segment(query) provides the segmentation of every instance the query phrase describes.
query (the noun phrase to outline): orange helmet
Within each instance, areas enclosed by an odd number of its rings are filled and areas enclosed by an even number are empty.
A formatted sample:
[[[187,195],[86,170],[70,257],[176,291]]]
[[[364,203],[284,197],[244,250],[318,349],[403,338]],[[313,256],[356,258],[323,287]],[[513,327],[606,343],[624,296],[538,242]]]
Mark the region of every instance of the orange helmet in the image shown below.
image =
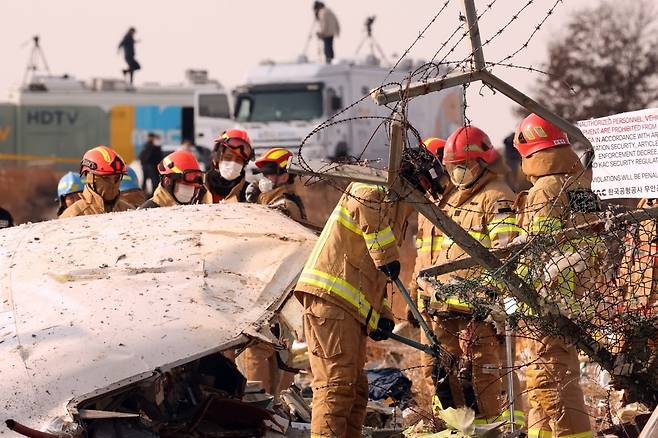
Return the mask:
[[[444,149],[443,164],[458,163],[468,160],[482,159],[487,164],[492,164],[498,159],[498,155],[493,146],[487,134],[479,128],[468,125],[459,128],[450,135],[446,142]]]
[[[286,169],[289,161],[293,154],[288,150],[284,148],[271,148],[262,155],[255,161],[255,165],[260,169],[259,173],[274,173],[281,174],[286,173]]]
[[[90,173],[97,175],[103,175],[126,174],[127,171],[125,163],[121,157],[113,150],[106,146],[101,145],[89,150],[84,155],[80,167],[80,174],[83,175]]]
[[[190,184],[203,185],[202,171],[198,162],[194,155],[190,152],[185,150],[178,150],[166,156],[157,166],[158,171],[161,176],[168,176],[174,180],[178,180]]]
[[[221,148],[226,147],[238,152],[244,157],[245,161],[251,161],[254,157],[254,153],[251,141],[246,131],[234,128],[225,131],[215,139],[214,153],[221,153]]]
[[[425,148],[429,151],[435,156],[441,160],[443,156],[443,150],[445,146],[446,140],[434,137],[429,137],[423,141]]]
[[[570,143],[566,133],[550,122],[533,113],[522,120],[515,131],[514,144],[522,157],[527,157],[538,151],[554,147],[569,145]]]

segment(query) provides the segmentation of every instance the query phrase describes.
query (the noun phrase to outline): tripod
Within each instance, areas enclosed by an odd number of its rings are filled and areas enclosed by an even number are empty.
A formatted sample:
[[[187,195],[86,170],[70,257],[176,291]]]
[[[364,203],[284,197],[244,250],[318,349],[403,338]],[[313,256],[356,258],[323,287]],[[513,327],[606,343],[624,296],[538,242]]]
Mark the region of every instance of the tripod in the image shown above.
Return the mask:
[[[358,55],[361,49],[366,42],[368,42],[370,47],[370,55],[375,56],[377,52],[381,58],[388,64],[389,62],[381,47],[374,37],[373,34],[372,29],[376,16],[367,17],[365,24],[366,31],[366,35],[362,41],[358,45],[354,56]]]
[[[39,41],[39,37],[40,36],[36,35],[32,37],[33,44],[30,53],[26,69],[24,74],[23,81],[23,86],[30,84],[32,81],[36,72],[39,71],[39,63],[43,64],[43,69],[50,75],[51,73],[43,51],[40,46]]]

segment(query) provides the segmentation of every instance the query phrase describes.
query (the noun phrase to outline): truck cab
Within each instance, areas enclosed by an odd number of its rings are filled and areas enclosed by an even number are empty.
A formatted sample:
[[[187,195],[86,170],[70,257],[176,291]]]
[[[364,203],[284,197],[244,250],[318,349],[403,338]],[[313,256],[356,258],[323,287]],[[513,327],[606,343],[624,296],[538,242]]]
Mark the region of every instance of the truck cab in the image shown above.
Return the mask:
[[[272,63],[261,64],[248,72],[246,83],[235,89],[235,119],[250,135],[257,155],[270,147],[285,147],[296,153],[303,142],[302,156],[307,159],[341,159],[349,157],[369,160],[371,164],[385,166],[388,155],[387,132],[384,122],[391,112],[388,108],[378,106],[368,95],[372,89],[378,87],[384,82],[401,82],[408,72],[400,70],[392,71],[373,62],[342,61],[332,65],[305,63],[276,64]],[[456,103],[461,103],[461,93],[455,89],[414,100],[414,125],[426,136],[447,135],[461,123],[461,112],[442,111],[442,103],[449,95]],[[349,119],[349,123],[329,123],[322,130],[316,130],[322,123],[335,116],[335,121]],[[338,117],[336,114],[347,107]],[[350,105],[361,99],[357,105]]]
[[[214,144],[213,139],[220,133],[231,128],[234,124],[232,117],[232,109],[230,100],[228,94],[222,90],[204,90],[195,92],[194,121],[195,143],[211,150]]]

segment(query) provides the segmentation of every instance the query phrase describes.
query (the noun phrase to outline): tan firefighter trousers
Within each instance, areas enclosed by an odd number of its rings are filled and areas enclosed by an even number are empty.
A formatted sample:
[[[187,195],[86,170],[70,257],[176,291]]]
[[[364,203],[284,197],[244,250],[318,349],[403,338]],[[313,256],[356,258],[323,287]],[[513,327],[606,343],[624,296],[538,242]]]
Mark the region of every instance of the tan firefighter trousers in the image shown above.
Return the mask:
[[[364,326],[338,306],[315,296],[304,294],[304,327],[313,379],[312,385],[313,393],[311,431],[311,437],[361,437],[362,426],[365,418],[368,398],[368,384],[366,375],[363,369],[366,361],[366,343],[367,337]]]
[[[582,390],[579,383],[580,377],[579,363],[576,348],[572,346],[566,346],[564,340],[554,337],[545,337],[540,340],[529,340],[528,345],[531,355],[529,364],[526,370],[528,395],[530,407],[528,417],[528,438],[550,438],[555,437],[588,438],[592,437],[590,418],[586,409]]]

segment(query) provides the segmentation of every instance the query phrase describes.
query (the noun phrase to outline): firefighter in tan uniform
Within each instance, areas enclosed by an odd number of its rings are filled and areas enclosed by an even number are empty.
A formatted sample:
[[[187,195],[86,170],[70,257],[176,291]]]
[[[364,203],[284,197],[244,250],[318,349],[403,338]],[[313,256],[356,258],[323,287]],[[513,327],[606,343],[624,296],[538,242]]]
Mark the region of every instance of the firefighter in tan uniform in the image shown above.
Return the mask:
[[[304,205],[301,198],[298,194],[295,176],[287,173],[287,166],[292,154],[289,150],[282,148],[271,148],[255,161],[257,169],[254,173],[260,173],[263,177],[259,179],[257,183],[251,183],[247,190],[247,201],[265,205],[279,210],[292,219],[302,223],[306,223],[307,217]]]
[[[528,191],[522,211],[518,211],[518,224],[530,235],[543,235],[588,222],[596,220],[595,212],[598,208],[598,200],[590,188],[591,181],[585,174],[582,164],[573,150],[565,133],[551,123],[532,113],[520,123],[516,130],[514,143],[522,157],[522,169],[533,185]],[[534,339],[527,342],[531,356],[526,371],[528,396],[530,407],[528,418],[528,437],[535,438],[565,437],[574,438],[588,438],[593,436],[588,415],[579,381],[580,375],[578,356],[575,346],[566,344],[564,340],[553,336],[546,336],[541,339]],[[590,239],[580,251],[578,241],[569,241],[560,247],[558,258],[573,257],[565,269],[556,272],[552,267],[563,266],[559,260],[547,259],[544,272],[534,275],[527,264],[521,262],[517,271],[521,277],[532,279],[545,278],[548,272],[551,292],[570,303],[571,310],[576,312],[585,290],[595,288],[598,271],[596,260],[589,260],[593,247]],[[545,280],[535,286],[545,286]],[[580,255],[589,259],[579,259]]]
[[[160,176],[160,181],[151,198],[142,204],[138,209],[142,209],[194,204],[198,199],[200,191],[203,186],[203,176],[199,164],[194,156],[191,152],[184,150],[178,150],[166,156],[157,166],[157,170]]]
[[[250,184],[246,193],[247,201],[276,208],[294,220],[305,222],[306,214],[301,198],[296,194],[292,175],[287,173],[287,165],[292,153],[284,148],[271,148],[255,161],[257,172],[263,175],[259,182]],[[246,348],[239,358],[244,369],[244,373],[248,380],[261,381],[264,389],[270,394],[277,395],[279,391],[288,387],[293,382],[294,374],[280,369],[279,362],[282,360],[275,349],[267,343],[257,343]],[[277,324],[276,328],[281,329]]]
[[[620,271],[619,284],[625,294],[623,302],[629,307],[625,311],[638,312],[647,316],[655,316],[658,312],[658,220],[647,220],[636,225],[626,237],[626,250]],[[658,206],[658,199],[641,199],[637,207],[638,209],[652,208]]]
[[[146,200],[145,194],[141,188],[137,174],[129,165],[127,168],[127,174],[123,177],[120,188],[120,197],[122,200],[136,208],[143,204]]]
[[[360,437],[368,399],[368,383],[363,369],[366,359],[366,340],[368,334],[377,341],[387,338],[379,329],[390,331],[394,328],[393,316],[386,299],[386,286],[388,279],[397,279],[400,269],[398,246],[403,240],[412,207],[403,202],[392,202],[385,187],[356,183],[351,183],[333,211],[304,268],[296,287],[296,295],[304,305],[304,327],[313,379],[313,411],[310,436]]]
[[[245,168],[250,160],[254,160],[254,153],[251,141],[246,131],[239,129],[229,129],[216,138],[212,154],[212,160],[213,168],[206,173],[205,184],[206,191],[202,202],[207,204],[223,202],[231,203],[247,201],[245,194],[248,186],[245,176]]]
[[[638,314],[645,318],[655,318],[658,314],[658,221],[654,219],[640,222],[632,227],[626,237],[625,253],[620,267],[618,279],[618,286],[623,294],[622,305],[618,311],[633,315],[636,319]],[[637,207],[642,209],[658,207],[658,199],[641,199]],[[658,350],[658,339],[648,339],[647,355]],[[620,349],[624,347],[617,345]]]
[[[486,315],[475,313],[472,304],[454,295],[437,298],[433,291],[419,290],[419,302],[432,318],[432,327],[439,342],[449,351],[462,360],[466,373],[461,377],[439,375],[434,402],[434,409],[468,406],[475,410],[477,424],[501,421],[503,413],[503,376],[501,372],[500,341],[492,324],[484,321]],[[443,164],[455,188],[441,202],[444,212],[466,230],[486,248],[497,248],[507,245],[519,232],[512,207],[515,196],[502,175],[495,173],[492,168],[499,158],[488,137],[482,130],[472,126],[466,126],[458,129],[449,137],[444,149]],[[466,253],[448,237],[432,227],[421,239],[421,249],[429,247],[432,264],[441,264],[465,257]],[[479,269],[468,269],[438,276],[439,283],[450,284],[456,279],[481,280],[483,272]],[[495,282],[488,279],[476,293],[480,299],[495,300],[500,293]],[[423,341],[428,342],[423,334]]]
[[[59,217],[64,218],[86,215],[91,215],[130,210],[134,208],[119,198],[121,178],[126,174],[126,165],[120,156],[112,149],[101,145],[89,150],[85,153],[81,162],[80,173],[85,185],[79,200],[65,210]]]

